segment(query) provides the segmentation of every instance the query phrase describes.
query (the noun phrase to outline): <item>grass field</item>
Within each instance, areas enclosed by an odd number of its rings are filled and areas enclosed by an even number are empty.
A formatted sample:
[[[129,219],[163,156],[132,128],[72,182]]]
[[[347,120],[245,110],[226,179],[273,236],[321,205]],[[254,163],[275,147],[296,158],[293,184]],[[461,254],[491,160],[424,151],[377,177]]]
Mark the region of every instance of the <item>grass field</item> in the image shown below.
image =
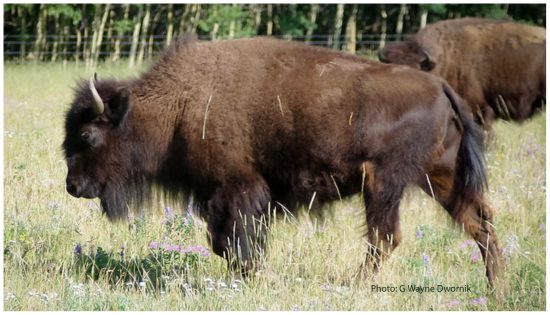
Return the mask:
[[[261,269],[252,281],[236,282],[226,271],[226,264],[221,258],[191,248],[189,254],[178,254],[165,246],[164,250],[155,249],[155,242],[175,245],[208,247],[203,223],[183,215],[183,204],[158,204],[142,218],[114,225],[99,213],[98,201],[71,198],[65,191],[66,168],[60,147],[63,137],[63,116],[69,104],[76,79],[89,77],[92,73],[80,67],[52,65],[26,66],[5,64],[4,74],[4,310],[343,310],[546,310],[546,243],[545,112],[521,125],[499,122],[494,126],[495,138],[488,150],[489,201],[496,210],[496,226],[506,263],[501,289],[507,293],[494,295],[487,291],[483,265],[478,250],[460,230],[453,227],[446,213],[416,189],[409,190],[402,204],[402,227],[404,240],[373,281],[353,280],[366,252],[361,199],[357,197],[330,205],[333,215],[324,226],[314,226],[308,218],[280,218],[272,225],[267,255]],[[422,286],[469,286],[471,292],[400,292],[400,286],[411,284]],[[138,71],[119,66],[102,66],[97,70],[100,77],[112,76],[126,78],[137,75]],[[396,292],[373,291],[373,285],[396,288]]]

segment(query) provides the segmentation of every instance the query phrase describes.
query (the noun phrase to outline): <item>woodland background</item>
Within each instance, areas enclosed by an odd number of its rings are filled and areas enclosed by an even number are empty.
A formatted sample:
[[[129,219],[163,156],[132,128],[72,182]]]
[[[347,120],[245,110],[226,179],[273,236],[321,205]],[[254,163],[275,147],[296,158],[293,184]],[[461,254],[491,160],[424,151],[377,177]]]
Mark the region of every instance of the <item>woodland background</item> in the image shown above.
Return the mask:
[[[44,62],[72,61],[94,67],[99,61],[114,62],[126,61],[130,67],[150,61],[178,36],[184,33],[195,33],[202,39],[216,40],[266,35],[306,42],[315,45],[321,45],[356,53],[367,54],[383,47],[387,41],[401,40],[404,36],[414,33],[427,24],[446,19],[470,16],[515,20],[534,25],[545,26],[546,4],[130,4],[4,4],[4,56],[6,60]]]

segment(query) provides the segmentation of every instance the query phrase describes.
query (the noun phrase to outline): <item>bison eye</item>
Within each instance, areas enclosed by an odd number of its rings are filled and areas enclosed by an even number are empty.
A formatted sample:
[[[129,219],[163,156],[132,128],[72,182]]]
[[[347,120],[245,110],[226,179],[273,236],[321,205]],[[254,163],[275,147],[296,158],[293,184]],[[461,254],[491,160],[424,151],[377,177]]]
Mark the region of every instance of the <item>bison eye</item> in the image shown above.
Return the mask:
[[[83,131],[80,135],[81,141],[86,144],[90,147],[94,148],[99,147],[102,143],[102,138],[100,133],[95,131]]]
[[[421,70],[426,71],[426,72],[430,71],[435,67],[435,63],[429,59],[427,58],[420,62],[420,66]]]
[[[90,132],[86,132],[88,131],[84,132],[81,135],[82,140],[89,143],[90,142],[90,138],[91,136]]]

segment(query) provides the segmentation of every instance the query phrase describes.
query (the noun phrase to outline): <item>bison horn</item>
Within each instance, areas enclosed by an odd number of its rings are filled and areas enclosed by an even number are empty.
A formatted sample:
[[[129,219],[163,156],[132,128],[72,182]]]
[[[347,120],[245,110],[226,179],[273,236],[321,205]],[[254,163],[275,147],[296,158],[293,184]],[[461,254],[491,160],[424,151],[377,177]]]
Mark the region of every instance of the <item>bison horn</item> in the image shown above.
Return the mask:
[[[90,79],[89,83],[91,92],[93,97],[93,101],[94,107],[93,106],[94,111],[98,116],[102,114],[104,111],[104,104],[96,88],[94,83],[97,79],[97,75],[95,73]]]

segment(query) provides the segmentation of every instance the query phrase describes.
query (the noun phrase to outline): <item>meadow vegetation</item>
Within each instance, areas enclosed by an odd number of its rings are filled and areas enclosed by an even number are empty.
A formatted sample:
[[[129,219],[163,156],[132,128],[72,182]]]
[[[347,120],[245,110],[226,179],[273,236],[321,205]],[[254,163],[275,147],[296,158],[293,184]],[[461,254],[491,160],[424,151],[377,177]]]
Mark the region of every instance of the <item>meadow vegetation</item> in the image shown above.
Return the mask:
[[[225,261],[209,252],[204,223],[184,212],[186,205],[160,203],[126,223],[112,224],[100,213],[98,200],[73,199],[65,190],[66,168],[61,149],[64,115],[71,99],[76,80],[89,78],[93,72],[77,66],[4,64],[4,255],[4,310],[359,310],[545,310],[546,223],[545,111],[521,125],[499,121],[494,125],[495,136],[487,151],[489,179],[488,201],[496,210],[495,224],[505,260],[505,270],[501,287],[506,294],[494,295],[487,291],[483,264],[478,250],[459,227],[454,227],[448,215],[428,197],[415,188],[409,189],[402,204],[402,227],[404,240],[374,279],[359,282],[355,277],[366,252],[366,243],[362,236],[365,228],[362,201],[358,196],[327,206],[330,214],[325,222],[312,220],[303,214],[297,217],[279,215],[271,227],[267,253],[260,270],[252,280],[242,282],[227,272]],[[472,292],[399,292],[399,286],[412,284],[423,286],[469,286]],[[99,77],[132,78],[144,70],[102,65],[97,70]],[[383,292],[373,287],[397,287],[397,292]]]

